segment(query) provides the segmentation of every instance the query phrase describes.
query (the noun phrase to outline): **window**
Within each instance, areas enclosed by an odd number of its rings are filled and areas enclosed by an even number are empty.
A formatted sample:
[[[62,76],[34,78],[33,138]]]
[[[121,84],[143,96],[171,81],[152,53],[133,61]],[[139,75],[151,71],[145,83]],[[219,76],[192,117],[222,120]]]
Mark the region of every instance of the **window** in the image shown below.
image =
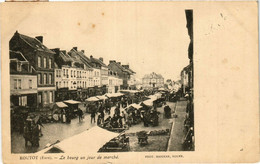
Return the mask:
[[[44,74],[43,80],[43,84],[47,84],[47,74]]]
[[[59,87],[58,82],[56,82],[56,87]]]
[[[17,71],[21,71],[22,70],[22,66],[20,62],[18,63],[17,64]]]
[[[59,77],[59,70],[56,70],[56,77]]]
[[[52,59],[50,57],[49,62],[49,68],[52,68]]]
[[[71,77],[73,77],[73,70],[71,70]]]
[[[68,71],[68,69],[66,69],[66,74],[67,78],[69,78]]]
[[[49,84],[52,84],[52,74],[49,74]]]
[[[47,61],[46,57],[44,57],[43,66],[45,68],[47,68],[46,61],[47,63],[46,59]]]
[[[27,96],[22,96],[20,97],[19,98],[19,106],[27,106]]]
[[[38,67],[41,67],[41,58],[42,57],[38,56]]]
[[[74,77],[76,77],[76,71],[74,71]]]
[[[66,76],[65,71],[65,69],[63,69],[63,76],[65,77]]]
[[[18,89],[21,89],[21,79],[18,79]]]
[[[66,85],[64,80],[64,87],[65,89],[65,85]]]
[[[32,81],[33,80],[29,79],[29,89],[32,89]]]
[[[42,83],[41,74],[38,74],[38,84],[41,84]]]
[[[53,92],[51,90],[49,93],[49,102],[52,103],[53,103]]]
[[[17,79],[14,79],[14,89],[17,89],[17,83],[18,85]]]

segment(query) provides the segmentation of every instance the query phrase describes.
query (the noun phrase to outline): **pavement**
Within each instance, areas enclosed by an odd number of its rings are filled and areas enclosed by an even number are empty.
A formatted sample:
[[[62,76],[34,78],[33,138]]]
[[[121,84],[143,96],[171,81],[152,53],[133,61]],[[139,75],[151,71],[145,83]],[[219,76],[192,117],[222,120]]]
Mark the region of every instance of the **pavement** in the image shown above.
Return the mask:
[[[172,128],[167,151],[183,151],[182,143],[185,136],[184,129],[184,123],[186,112],[187,101],[185,100],[181,101],[178,101],[176,105],[176,108],[175,113],[177,116],[177,118],[174,118],[174,122]]]
[[[44,124],[44,127],[42,129],[43,136],[40,139],[40,145],[38,148],[29,146],[25,148],[25,144],[23,136],[17,132],[12,133],[11,138],[11,149],[12,153],[33,153],[44,149],[47,144],[51,144],[56,142],[57,140],[61,141],[65,139],[80,133],[89,129],[96,126],[96,122],[91,124],[90,120],[91,120],[90,114],[84,112],[85,116],[84,120],[81,122],[79,122],[78,118],[72,119],[70,124],[62,123],[50,123]],[[161,113],[159,116],[159,126],[154,127],[150,126],[148,127],[144,127],[143,123],[131,126],[125,133],[133,133],[144,130],[147,131],[160,130],[171,129],[173,126],[173,131],[171,139],[172,143],[169,143],[170,147],[170,151],[181,150],[182,137],[181,132],[182,132],[183,124],[185,114],[184,105],[186,109],[186,101],[182,101],[177,103],[176,112],[179,118],[175,118],[167,119],[163,118],[163,107],[156,109]],[[132,151],[160,151],[166,151],[167,147],[168,141],[169,136],[165,136],[168,138],[161,138],[163,143],[159,144],[161,147],[156,146],[156,143],[160,143],[158,140],[153,142],[149,148],[149,150],[147,150],[144,148],[136,148],[132,147]],[[171,109],[175,109],[175,103],[167,102]],[[115,107],[112,107],[111,112],[111,117],[113,115]],[[83,105],[78,106],[85,112]],[[135,143],[136,138],[133,138],[132,143]],[[151,137],[151,141],[157,138],[155,137]],[[107,113],[104,118],[108,117]],[[138,144],[135,145],[138,146]]]
[[[44,127],[42,129],[43,136],[41,137],[39,142],[40,146],[38,148],[30,146],[30,143],[28,144],[29,146],[25,148],[25,141],[23,137],[23,135],[18,132],[13,132],[11,135],[11,152],[14,153],[34,153],[44,149],[47,144],[52,144],[56,142],[57,140],[61,141],[72,136],[76,135],[93,127],[96,126],[96,123],[91,123],[91,119],[90,114],[86,113],[85,112],[85,108],[83,104],[79,104],[79,108],[83,109],[84,115],[84,119],[81,123],[78,118],[79,117],[72,119],[70,124],[57,122],[59,123],[51,123],[43,124]],[[115,107],[112,107],[110,116],[114,115],[114,111]],[[105,114],[105,118],[109,117],[107,116],[109,115]],[[96,120],[97,122],[97,114],[96,116]]]

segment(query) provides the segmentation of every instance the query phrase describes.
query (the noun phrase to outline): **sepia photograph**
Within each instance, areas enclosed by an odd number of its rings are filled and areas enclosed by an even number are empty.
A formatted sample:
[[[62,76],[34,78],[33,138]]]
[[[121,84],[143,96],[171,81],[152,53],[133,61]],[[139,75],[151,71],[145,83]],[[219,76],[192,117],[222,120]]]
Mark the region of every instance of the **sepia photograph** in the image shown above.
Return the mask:
[[[96,24],[82,14],[77,17],[73,17],[69,19],[57,19],[53,17],[30,17],[14,31],[9,43],[10,83],[10,111],[11,153],[58,153],[93,152],[138,152],[161,151],[195,151],[194,127],[193,86],[193,11],[188,9],[175,11],[169,10],[155,14],[161,18],[156,21],[151,21],[152,11],[129,12],[127,16],[121,16],[116,13],[102,12],[94,13],[99,17]],[[113,14],[115,20],[107,23],[109,14]],[[165,15],[172,20],[162,18]],[[74,22],[76,27],[70,28]],[[97,134],[103,136],[96,139]],[[34,11],[36,16],[39,11]],[[104,27],[110,27],[109,31]],[[132,24],[126,22],[131,20]]]
[[[225,2],[221,1],[199,2],[182,1],[146,2],[120,2],[8,2],[0,4],[1,48],[1,120],[3,162],[8,164],[19,163],[51,163],[100,163],[104,164],[137,163],[254,163],[259,162],[259,110],[258,5],[256,1]]]

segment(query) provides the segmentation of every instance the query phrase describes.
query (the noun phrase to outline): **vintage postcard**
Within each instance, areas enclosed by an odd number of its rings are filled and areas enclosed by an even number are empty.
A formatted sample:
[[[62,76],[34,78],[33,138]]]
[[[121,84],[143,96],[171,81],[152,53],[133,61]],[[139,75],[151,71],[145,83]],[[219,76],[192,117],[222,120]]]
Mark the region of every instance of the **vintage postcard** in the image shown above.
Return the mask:
[[[259,129],[258,58],[258,22],[257,1],[242,1],[240,2],[32,2],[22,3],[10,2],[1,4],[2,108],[2,146],[4,163],[169,163],[192,162],[257,162],[259,158]]]

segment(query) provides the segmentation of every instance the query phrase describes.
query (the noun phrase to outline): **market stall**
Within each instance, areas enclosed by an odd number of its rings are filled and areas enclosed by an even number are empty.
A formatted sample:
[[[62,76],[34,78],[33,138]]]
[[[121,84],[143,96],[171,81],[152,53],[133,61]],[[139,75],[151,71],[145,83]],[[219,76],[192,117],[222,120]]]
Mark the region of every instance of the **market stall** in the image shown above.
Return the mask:
[[[68,109],[70,110],[67,111],[70,118],[75,118],[77,114],[77,111],[79,107],[78,106],[81,102],[80,101],[70,100],[65,100],[67,101],[63,101],[67,106],[68,104]]]
[[[69,106],[62,102],[56,102],[54,106],[53,107],[53,120],[58,121],[60,121],[61,119],[62,123],[64,119],[65,120],[64,118],[63,120],[63,115],[64,115],[66,110],[69,110],[68,107]]]
[[[101,101],[100,99],[95,96],[92,97],[89,97],[89,98],[84,101],[86,101],[85,106],[86,104],[86,112],[89,113],[90,113],[94,110],[96,113],[97,109],[96,107],[98,102]]]
[[[83,153],[96,153],[107,143],[111,140],[120,135],[119,133],[111,132],[102,128],[96,126],[79,134],[73,136],[55,144],[51,145],[48,147],[36,153],[38,154],[53,153],[66,153],[70,154],[79,153],[85,152]],[[102,137],[97,137],[97,134],[102,134]]]

